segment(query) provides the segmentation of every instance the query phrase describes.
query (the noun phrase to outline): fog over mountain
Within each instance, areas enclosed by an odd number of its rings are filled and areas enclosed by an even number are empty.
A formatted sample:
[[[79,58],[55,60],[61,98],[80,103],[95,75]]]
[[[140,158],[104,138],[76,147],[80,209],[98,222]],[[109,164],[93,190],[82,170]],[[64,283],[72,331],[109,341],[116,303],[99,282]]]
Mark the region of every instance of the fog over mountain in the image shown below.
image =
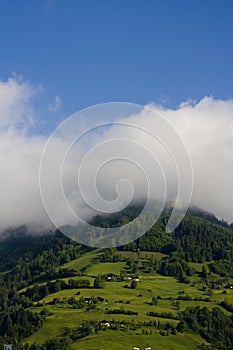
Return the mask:
[[[0,82],[0,175],[1,197],[0,226],[1,231],[7,228],[26,224],[38,229],[48,227],[52,225],[42,204],[39,186],[39,168],[41,156],[47,137],[37,132],[40,119],[38,112],[33,106],[33,100],[38,93],[39,89],[16,77],[12,77],[5,81]],[[193,167],[194,181],[192,204],[212,212],[218,217],[233,222],[233,216],[233,100],[217,100],[212,97],[203,97],[202,101],[187,101],[180,104],[177,109],[171,109],[152,103],[139,114],[130,117],[123,122],[131,122],[137,120],[149,130],[154,121],[154,111],[158,111],[173,125],[182,138],[190,155]],[[88,152],[93,145],[102,143],[107,139],[120,138],[134,140],[143,144],[153,151],[150,138],[129,128],[122,128],[115,125],[107,130],[104,134],[100,133],[90,134],[90,142],[85,141],[80,147],[80,154],[72,155],[68,157],[65,169],[65,184],[64,189],[71,203],[77,206],[83,217],[88,217],[92,213],[85,204],[74,196],[73,186],[75,179],[76,162],[81,161],[81,156]],[[140,171],[136,171],[132,165],[121,160],[112,162],[111,167],[101,170],[98,184],[100,192],[106,200],[113,200],[115,195],[115,185],[118,180],[129,176],[135,189],[135,200],[145,199],[146,182]],[[61,225],[67,223],[67,219],[63,201],[57,196],[56,188],[53,184],[53,163],[48,174],[48,195],[54,203],[54,209]],[[163,163],[168,184],[168,195],[167,200],[173,200],[177,192],[177,182],[174,176],[175,167],[171,167],[167,162],[166,155],[163,150],[158,150],[158,144],[156,148]],[[100,164],[102,159],[93,159],[86,167],[86,174],[87,178],[99,160]],[[131,195],[128,184],[122,194],[122,205],[127,204],[127,198]],[[56,139],[55,147],[57,154],[66,142],[66,138]],[[140,150],[131,146],[131,153],[136,152],[135,156],[142,157]],[[116,153],[116,148],[112,142],[112,151]],[[100,157],[104,157],[105,152],[99,152]],[[86,192],[89,187],[87,181]],[[151,165],[145,160],[148,167]],[[150,172],[154,171],[152,166]]]

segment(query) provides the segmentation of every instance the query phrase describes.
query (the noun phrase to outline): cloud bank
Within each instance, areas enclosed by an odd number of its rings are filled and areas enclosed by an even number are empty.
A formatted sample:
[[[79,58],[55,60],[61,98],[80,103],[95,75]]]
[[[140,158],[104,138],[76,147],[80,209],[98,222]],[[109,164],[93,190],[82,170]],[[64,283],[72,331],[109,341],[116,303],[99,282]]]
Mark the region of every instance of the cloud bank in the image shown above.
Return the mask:
[[[49,228],[51,224],[42,203],[39,186],[39,168],[42,151],[47,140],[45,136],[36,133],[35,117],[36,113],[33,107],[33,99],[37,93],[37,89],[18,77],[13,77],[4,82],[0,82],[0,178],[1,194],[0,231],[25,224],[37,229]],[[194,175],[194,184],[192,204],[212,212],[218,217],[233,222],[233,100],[217,100],[211,97],[204,97],[201,101],[197,102],[190,101],[183,103],[176,109],[169,109],[153,104],[144,109],[142,113],[129,117],[127,121],[140,120],[141,124],[149,128],[153,121],[151,110],[159,112],[173,125],[184,141],[192,160]],[[77,163],[82,161],[81,155],[87,153],[92,146],[111,137],[116,137],[120,134],[124,138],[142,142],[150,148],[150,139],[129,129],[114,126],[103,133],[96,133],[90,136],[89,140],[85,140],[79,148],[80,154],[74,151],[69,154],[65,171],[64,189],[72,205],[78,205],[83,217],[92,214],[82,201],[77,200],[73,188],[76,177]],[[134,187],[138,189],[136,199],[144,198],[146,188],[145,179],[130,164],[126,165],[123,161],[114,161],[110,167],[100,171],[99,189],[104,198],[108,200],[113,200],[116,194],[113,190],[114,185],[119,177],[124,178],[130,174]],[[52,163],[48,175],[48,195],[54,203],[54,210],[60,219],[60,224],[67,224],[63,201],[56,195],[56,187],[53,183],[53,165]],[[176,191],[176,182],[173,176],[175,170],[167,171],[169,194],[172,198]],[[57,138],[54,145],[57,155],[67,141],[65,137]],[[86,175],[90,174],[98,159],[94,159],[86,164]],[[157,149],[165,168],[167,159],[162,149]],[[129,187],[125,186],[126,197],[131,194],[126,191]],[[59,98],[55,103],[54,107],[61,102]],[[112,143],[112,150],[116,151],[116,147]],[[135,147],[131,152],[139,152]],[[35,132],[29,132],[33,126]],[[88,184],[86,189],[88,194]]]

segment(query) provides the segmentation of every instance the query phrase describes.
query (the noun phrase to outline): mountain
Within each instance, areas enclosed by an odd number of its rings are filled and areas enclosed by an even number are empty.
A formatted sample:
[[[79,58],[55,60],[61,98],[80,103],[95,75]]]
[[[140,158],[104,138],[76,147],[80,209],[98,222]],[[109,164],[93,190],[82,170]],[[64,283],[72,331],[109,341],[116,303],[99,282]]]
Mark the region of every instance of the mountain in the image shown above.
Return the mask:
[[[13,343],[13,349],[33,350],[68,349],[118,349],[126,349],[152,347],[152,349],[233,349],[233,233],[232,226],[199,209],[191,208],[179,226],[173,232],[166,234],[165,229],[170,210],[165,211],[159,220],[145,235],[134,242],[117,248],[101,249],[92,249],[72,241],[58,231],[41,235],[31,235],[26,227],[7,231],[0,243],[0,344]],[[99,226],[111,226],[132,220],[139,211],[135,206],[114,216],[103,217],[99,216],[92,219]]]

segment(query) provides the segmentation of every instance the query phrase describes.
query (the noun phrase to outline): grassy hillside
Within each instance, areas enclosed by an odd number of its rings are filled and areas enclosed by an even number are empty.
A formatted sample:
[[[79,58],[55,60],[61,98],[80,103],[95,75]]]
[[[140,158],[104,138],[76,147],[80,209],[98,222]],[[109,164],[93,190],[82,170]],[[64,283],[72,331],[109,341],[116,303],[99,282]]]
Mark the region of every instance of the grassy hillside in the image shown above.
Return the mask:
[[[1,288],[0,293],[1,318],[0,342],[13,342],[16,349],[44,350],[51,349],[131,349],[135,346],[141,348],[150,346],[154,349],[217,349],[230,350],[233,339],[232,327],[233,303],[233,276],[231,268],[232,254],[232,229],[195,216],[186,218],[178,230],[171,235],[166,242],[163,230],[166,221],[161,220],[146,236],[133,244],[117,249],[86,249],[59,234],[32,239],[26,237],[29,247],[25,243],[21,245],[19,241],[13,252],[9,263],[5,262],[0,277]],[[17,325],[17,316],[13,315],[20,308],[26,309],[25,320],[25,327]],[[0,244],[1,260],[9,254],[10,238]],[[195,259],[194,250],[203,235],[203,254],[208,255],[210,260],[204,260],[200,248]],[[38,316],[33,327],[28,326],[34,314]],[[212,329],[218,321],[219,334],[215,335]],[[213,235],[206,244],[206,230]],[[227,255],[221,250],[225,243]],[[148,250],[143,252],[140,247],[147,246]],[[157,244],[157,252],[152,249]],[[205,324],[201,323],[204,316]],[[21,241],[25,242],[22,234]],[[206,326],[209,330],[206,335]]]
[[[150,346],[152,349],[181,350],[194,350],[198,349],[200,345],[203,341],[200,336],[196,335],[184,334],[175,335],[171,337],[165,337],[155,332],[153,335],[143,335],[139,334],[131,333],[124,335],[120,330],[117,334],[113,332],[109,331],[110,332],[102,332],[105,334],[97,335],[91,335],[77,343],[72,346],[72,349],[88,350],[105,349],[119,350],[132,349],[133,346],[142,348],[142,349]]]
[[[153,317],[146,315],[152,311],[162,314],[170,313],[176,318],[179,312],[186,309],[188,307],[205,306],[211,309],[218,305],[222,301],[227,300],[233,304],[233,290],[222,287],[213,291],[209,301],[201,301],[201,299],[209,298],[209,292],[201,290],[205,283],[200,276],[202,264],[195,263],[195,267],[197,271],[190,280],[190,283],[181,283],[173,276],[150,275],[142,273],[138,275],[140,279],[136,289],[124,288],[126,285],[130,287],[130,281],[108,281],[103,289],[97,289],[93,288],[94,278],[101,274],[108,274],[113,273],[119,275],[122,270],[128,271],[126,262],[105,262],[95,263],[96,256],[102,252],[94,251],[86,253],[87,257],[85,259],[85,254],[80,258],[73,261],[72,266],[79,270],[79,260],[82,267],[85,260],[88,267],[85,277],[73,277],[74,281],[84,278],[89,278],[91,284],[90,288],[62,290],[56,293],[50,294],[44,298],[32,308],[33,312],[40,312],[45,308],[51,315],[47,317],[46,321],[40,330],[24,341],[30,344],[36,343],[41,344],[52,338],[61,336],[65,332],[66,328],[75,328],[82,325],[83,321],[94,321],[98,324],[101,320],[106,319],[110,321],[114,320],[118,322],[130,321],[135,322],[146,322],[154,320],[164,323],[169,322],[176,325],[179,320],[162,317]],[[105,349],[111,338],[112,349],[120,349],[119,343],[128,344],[132,344],[129,339],[134,340],[136,345],[138,341],[143,347],[147,339],[151,346],[160,344],[160,348],[165,349],[181,349],[190,344],[190,348],[197,349],[197,345],[205,341],[198,336],[194,336],[189,334],[170,335],[165,337],[151,327],[145,327],[144,330],[143,325],[133,332],[125,332],[121,330],[113,332],[108,329],[104,331],[100,331],[95,335],[91,335],[79,341],[72,345],[72,349],[101,349],[100,344],[105,343]],[[96,298],[99,296],[105,299],[103,304],[96,304],[95,309],[88,311],[88,305],[81,309],[76,309],[67,303],[68,299],[72,298],[89,297]],[[133,316],[120,314],[106,314],[106,310],[119,309],[123,308],[132,311],[137,311],[138,315]],[[159,297],[157,305],[151,306],[152,296]],[[178,300],[184,296],[188,296],[192,300]],[[57,304],[51,305],[53,299],[57,299]],[[148,331],[153,333],[146,335],[141,333]],[[98,340],[99,347],[96,347],[96,336]],[[146,256],[146,252],[141,252],[141,256]],[[147,261],[149,257],[140,259]],[[70,266],[68,262],[64,267]],[[224,308],[223,311],[229,314]],[[154,254],[150,253],[150,258]],[[189,264],[193,267],[193,262]]]

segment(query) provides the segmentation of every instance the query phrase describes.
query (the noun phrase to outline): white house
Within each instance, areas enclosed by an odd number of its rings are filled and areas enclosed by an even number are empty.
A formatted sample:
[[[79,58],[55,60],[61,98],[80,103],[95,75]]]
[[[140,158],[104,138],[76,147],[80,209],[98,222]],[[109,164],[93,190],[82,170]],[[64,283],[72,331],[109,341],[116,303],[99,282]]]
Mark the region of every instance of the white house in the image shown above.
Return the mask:
[[[10,344],[4,344],[4,350],[12,350],[12,345]]]
[[[111,327],[111,323],[105,320],[102,321],[98,324],[102,327],[107,327],[107,328]]]

